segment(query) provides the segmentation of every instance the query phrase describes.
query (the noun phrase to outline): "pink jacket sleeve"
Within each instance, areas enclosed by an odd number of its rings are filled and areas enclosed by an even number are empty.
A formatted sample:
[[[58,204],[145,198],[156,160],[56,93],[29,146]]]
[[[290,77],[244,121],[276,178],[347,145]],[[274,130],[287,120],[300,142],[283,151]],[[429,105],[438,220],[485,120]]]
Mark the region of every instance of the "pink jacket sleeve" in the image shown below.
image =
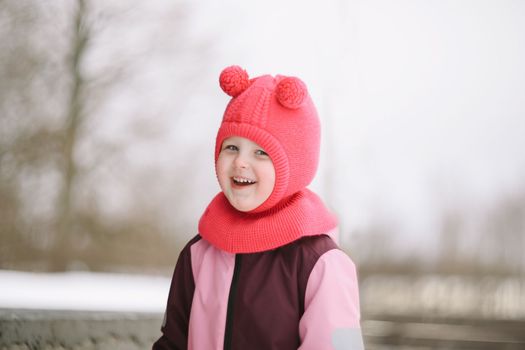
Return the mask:
[[[359,293],[355,266],[348,256],[342,251],[338,249],[334,249],[325,253],[319,258],[308,279],[305,296],[305,310],[299,324],[299,331],[301,342],[300,350],[339,349],[359,350],[364,349],[360,325]]]

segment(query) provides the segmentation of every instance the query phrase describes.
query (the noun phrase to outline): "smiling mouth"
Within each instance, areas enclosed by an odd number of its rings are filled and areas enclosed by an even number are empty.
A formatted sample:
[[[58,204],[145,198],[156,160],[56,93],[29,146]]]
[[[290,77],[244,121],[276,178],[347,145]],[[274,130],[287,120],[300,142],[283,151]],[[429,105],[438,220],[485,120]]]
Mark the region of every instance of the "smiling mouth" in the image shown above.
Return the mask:
[[[234,185],[239,186],[249,186],[255,184],[256,182],[257,181],[241,177],[232,177],[232,181]]]

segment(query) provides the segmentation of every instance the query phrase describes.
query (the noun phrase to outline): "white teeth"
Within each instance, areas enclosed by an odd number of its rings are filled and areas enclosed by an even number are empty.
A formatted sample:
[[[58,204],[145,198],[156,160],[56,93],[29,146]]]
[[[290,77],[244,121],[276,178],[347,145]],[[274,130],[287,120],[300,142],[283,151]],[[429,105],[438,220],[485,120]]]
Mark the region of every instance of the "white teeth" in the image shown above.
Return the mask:
[[[251,184],[255,183],[255,181],[244,178],[237,177],[233,177],[233,180],[236,182],[243,183],[247,183]]]

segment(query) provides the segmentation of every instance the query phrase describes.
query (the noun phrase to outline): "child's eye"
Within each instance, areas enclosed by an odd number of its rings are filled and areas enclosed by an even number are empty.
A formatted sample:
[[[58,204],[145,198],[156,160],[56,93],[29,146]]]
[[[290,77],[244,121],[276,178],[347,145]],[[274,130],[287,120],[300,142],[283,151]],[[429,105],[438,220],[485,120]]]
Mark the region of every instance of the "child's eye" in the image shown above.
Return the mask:
[[[238,147],[234,145],[227,145],[223,147],[223,150],[237,151],[238,149]]]
[[[261,150],[256,150],[255,153],[256,155],[261,156],[268,156],[268,155],[265,151]]]

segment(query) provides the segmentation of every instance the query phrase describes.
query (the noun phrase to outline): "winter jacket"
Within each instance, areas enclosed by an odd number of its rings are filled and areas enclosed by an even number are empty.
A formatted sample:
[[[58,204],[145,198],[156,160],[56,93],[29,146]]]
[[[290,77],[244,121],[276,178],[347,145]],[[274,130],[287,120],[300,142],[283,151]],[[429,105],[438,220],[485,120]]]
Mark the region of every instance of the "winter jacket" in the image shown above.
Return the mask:
[[[198,235],[187,244],[180,254],[173,276],[161,336],[153,346],[154,350],[173,349],[212,350],[216,349],[261,350],[277,349],[281,350],[364,349],[359,322],[360,315],[357,279],[354,264],[329,236],[324,235],[304,237],[276,249],[256,253],[234,254],[217,249]]]

